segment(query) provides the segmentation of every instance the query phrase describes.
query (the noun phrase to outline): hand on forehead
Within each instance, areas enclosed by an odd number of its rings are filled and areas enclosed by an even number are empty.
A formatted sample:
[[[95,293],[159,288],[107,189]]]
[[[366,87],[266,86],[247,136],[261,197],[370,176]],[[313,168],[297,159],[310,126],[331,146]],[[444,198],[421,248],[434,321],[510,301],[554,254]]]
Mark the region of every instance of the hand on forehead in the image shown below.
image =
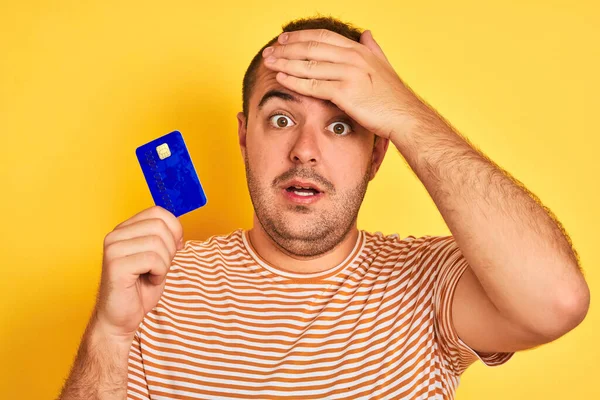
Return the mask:
[[[363,127],[379,136],[390,138],[399,125],[407,120],[404,110],[419,108],[411,106],[407,103],[418,103],[419,99],[408,90],[371,34],[369,30],[362,33],[359,41],[325,29],[309,29],[282,33],[272,45],[262,51],[263,65],[274,72],[277,83],[291,91],[330,102]],[[272,77],[271,73],[267,75],[267,79]]]

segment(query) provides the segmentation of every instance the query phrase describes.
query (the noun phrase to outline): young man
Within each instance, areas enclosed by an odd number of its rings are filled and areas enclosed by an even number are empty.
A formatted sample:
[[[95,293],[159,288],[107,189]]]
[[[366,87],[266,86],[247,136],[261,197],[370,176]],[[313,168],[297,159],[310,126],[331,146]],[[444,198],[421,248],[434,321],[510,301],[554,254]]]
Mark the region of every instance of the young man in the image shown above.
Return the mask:
[[[362,32],[333,18],[319,18],[291,22],[255,56],[244,78],[243,111],[238,114],[239,145],[245,161],[248,185],[255,211],[253,228],[213,237],[205,241],[183,240],[181,223],[171,214],[158,206],[145,210],[117,226],[105,239],[104,263],[98,302],[61,398],[193,399],[200,398],[452,399],[463,370],[478,359],[490,366],[503,364],[517,351],[552,341],[579,325],[587,313],[590,294],[567,235],[532,194],[475,149],[402,82],[369,31]],[[426,187],[451,230],[452,236],[401,237],[357,230],[356,218],[369,181],[375,176],[390,142],[397,148]]]

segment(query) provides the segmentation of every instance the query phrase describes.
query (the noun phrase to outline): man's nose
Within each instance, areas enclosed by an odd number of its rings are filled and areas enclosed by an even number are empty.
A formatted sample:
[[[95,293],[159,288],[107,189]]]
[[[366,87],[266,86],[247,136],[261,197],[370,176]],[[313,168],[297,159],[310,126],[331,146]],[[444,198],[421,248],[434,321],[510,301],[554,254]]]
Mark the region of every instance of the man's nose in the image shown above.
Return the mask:
[[[321,154],[320,156],[319,139],[320,132],[317,127],[312,127],[307,125],[302,128],[295,139],[295,141],[290,152],[290,158],[293,163],[298,164],[317,164],[320,160]]]

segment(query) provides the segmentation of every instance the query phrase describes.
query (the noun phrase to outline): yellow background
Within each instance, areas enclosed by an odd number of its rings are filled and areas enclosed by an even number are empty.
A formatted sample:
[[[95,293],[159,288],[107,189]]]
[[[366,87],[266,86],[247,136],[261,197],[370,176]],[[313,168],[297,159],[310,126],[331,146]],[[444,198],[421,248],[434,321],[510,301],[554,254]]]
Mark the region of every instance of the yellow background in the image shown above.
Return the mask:
[[[556,214],[569,233],[579,253],[593,296],[588,318],[576,329],[552,344],[518,354],[506,365],[493,369],[477,363],[464,374],[456,399],[598,399],[600,312],[595,298],[600,282],[597,228],[600,220],[597,204],[600,89],[599,4],[594,1],[385,1],[308,1],[164,2],[1,1],[0,6],[0,162],[2,226],[1,234],[0,325],[0,397],[8,399],[49,399],[57,395],[70,366],[94,302],[101,266],[103,238],[115,225],[153,204],[134,153],[136,147],[177,128],[183,133],[209,200],[206,207],[182,217],[186,239],[202,239],[240,227],[250,228],[252,211],[237,141],[235,113],[241,109],[241,79],[253,55],[291,19],[327,13],[372,31],[401,77],[485,153],[520,180]],[[359,228],[406,235],[450,234],[428,193],[394,148],[390,149],[378,176],[371,184],[359,217]]]

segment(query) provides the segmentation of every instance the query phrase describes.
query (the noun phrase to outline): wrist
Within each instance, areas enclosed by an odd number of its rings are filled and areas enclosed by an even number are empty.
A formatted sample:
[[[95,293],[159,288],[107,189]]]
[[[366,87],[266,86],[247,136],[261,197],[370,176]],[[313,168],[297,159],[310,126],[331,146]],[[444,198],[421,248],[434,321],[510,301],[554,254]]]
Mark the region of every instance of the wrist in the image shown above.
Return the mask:
[[[390,140],[398,149],[403,154],[410,151],[415,152],[418,147],[425,147],[429,146],[426,142],[446,133],[448,131],[452,131],[452,127],[447,123],[443,117],[425,103],[420,102],[403,115],[396,118],[395,128],[390,133]]]
[[[99,319],[96,313],[95,313],[90,322],[89,328],[89,342],[91,346],[96,347],[109,348],[121,355],[128,354],[130,348],[134,338],[135,332],[130,334],[120,334],[116,333],[108,326]]]
[[[417,128],[418,124],[416,120],[413,116],[408,115],[406,116],[397,118],[394,124],[394,128],[390,130],[389,139],[392,144],[402,153],[405,148],[409,145],[410,141],[410,137]]]
[[[133,336],[115,336],[108,331],[105,326],[98,322],[97,313],[94,311],[83,336],[70,374],[62,390],[59,399],[64,400],[87,399],[122,399],[126,397],[128,374],[129,353]]]

